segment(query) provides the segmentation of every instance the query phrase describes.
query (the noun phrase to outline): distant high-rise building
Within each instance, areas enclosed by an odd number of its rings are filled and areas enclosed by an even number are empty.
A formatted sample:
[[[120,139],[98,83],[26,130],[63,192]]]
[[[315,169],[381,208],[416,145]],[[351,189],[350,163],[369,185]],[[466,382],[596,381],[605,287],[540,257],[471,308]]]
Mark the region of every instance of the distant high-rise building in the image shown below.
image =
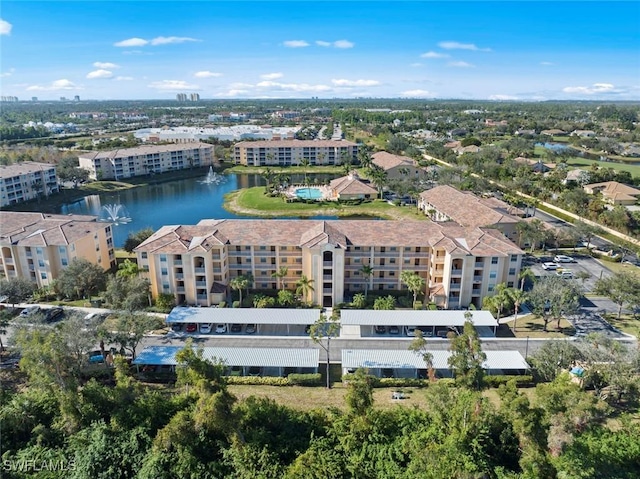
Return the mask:
[[[33,97],[32,96],[31,101],[36,102],[38,101],[38,97]]]
[[[200,100],[200,95],[197,93],[191,93],[190,96],[190,100],[196,102]]]
[[[187,101],[187,95],[184,93],[178,93],[176,96],[176,100],[182,102]]]
[[[80,97],[79,95],[75,95],[74,97],[74,101],[80,101]]]
[[[67,98],[63,96],[61,98],[60,96],[60,101],[67,101]]]
[[[19,101],[18,97],[12,96],[2,96],[1,99],[2,102],[17,102]]]

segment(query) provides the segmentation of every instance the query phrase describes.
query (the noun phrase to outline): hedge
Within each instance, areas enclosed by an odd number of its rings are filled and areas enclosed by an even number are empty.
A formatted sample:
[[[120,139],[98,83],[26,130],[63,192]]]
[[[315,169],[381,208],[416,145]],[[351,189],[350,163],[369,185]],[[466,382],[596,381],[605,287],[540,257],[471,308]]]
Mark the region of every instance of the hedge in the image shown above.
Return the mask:
[[[516,387],[529,387],[534,385],[534,381],[533,376],[529,375],[486,375],[484,378],[484,383],[487,387],[491,387],[496,388],[501,385],[505,385],[510,381],[515,381]]]
[[[293,373],[288,375],[288,380],[290,385],[307,386],[316,386],[322,384],[322,376],[320,373],[304,374],[299,374]]]
[[[226,379],[227,384],[234,385],[260,385],[283,386],[288,386],[291,384],[288,379],[289,378],[270,376],[227,376]]]

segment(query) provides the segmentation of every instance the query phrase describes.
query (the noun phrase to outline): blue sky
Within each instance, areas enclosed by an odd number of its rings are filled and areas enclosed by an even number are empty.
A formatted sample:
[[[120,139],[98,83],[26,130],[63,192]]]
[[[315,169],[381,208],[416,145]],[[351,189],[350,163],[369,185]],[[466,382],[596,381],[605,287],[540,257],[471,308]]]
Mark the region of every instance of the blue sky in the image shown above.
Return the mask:
[[[170,99],[178,93],[199,93],[202,98],[313,98],[397,97],[517,100],[581,99],[594,100],[640,100],[640,2],[520,1],[516,2],[356,1],[329,2],[321,1],[250,2],[246,1],[109,1],[47,1],[3,0],[0,12],[0,89],[3,94],[29,100],[33,95],[42,100],[79,95],[83,99]]]

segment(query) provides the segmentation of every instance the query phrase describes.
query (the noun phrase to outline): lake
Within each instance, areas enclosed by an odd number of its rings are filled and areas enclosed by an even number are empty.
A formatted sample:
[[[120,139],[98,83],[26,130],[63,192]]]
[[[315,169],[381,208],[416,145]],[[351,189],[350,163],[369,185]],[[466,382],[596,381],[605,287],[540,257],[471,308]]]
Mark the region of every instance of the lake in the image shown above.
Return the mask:
[[[240,189],[266,185],[263,177],[255,174],[224,174],[224,183],[204,183],[205,178],[191,178],[133,188],[119,191],[87,196],[75,202],[62,205],[58,212],[64,214],[87,214],[97,216],[105,220],[110,220],[107,209],[116,210],[118,215],[130,218],[129,222],[116,222],[113,229],[114,245],[121,248],[129,233],[148,227],[157,230],[163,225],[196,224],[202,219],[209,218],[223,219],[246,218],[227,211],[223,208],[224,194]],[[336,175],[316,175],[319,181],[327,181]],[[303,175],[292,175],[292,182],[302,182]],[[319,217],[316,219],[335,219],[335,217]]]

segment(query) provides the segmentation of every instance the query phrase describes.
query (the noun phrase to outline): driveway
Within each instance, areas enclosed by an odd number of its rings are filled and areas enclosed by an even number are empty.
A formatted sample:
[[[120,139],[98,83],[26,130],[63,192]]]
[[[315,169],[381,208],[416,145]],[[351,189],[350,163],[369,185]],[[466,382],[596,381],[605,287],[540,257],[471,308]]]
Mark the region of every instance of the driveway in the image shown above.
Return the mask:
[[[618,306],[607,298],[601,297],[595,298],[582,298],[580,310],[579,314],[566,317],[573,325],[576,330],[576,336],[585,336],[591,333],[599,333],[613,339],[634,339],[615,328],[602,317],[602,314],[606,312],[617,312]]]
[[[575,277],[579,272],[583,271],[591,275],[586,280],[574,279],[571,281],[580,281],[586,294],[590,292],[595,288],[595,282],[599,279],[608,277],[612,275],[611,271],[602,263],[595,259],[589,256],[579,255],[573,255],[571,250],[566,251],[560,250],[558,254],[569,255],[578,261],[575,263],[563,263],[559,265],[563,269],[572,271]],[[549,271],[542,268],[543,262],[552,262],[555,255],[555,251],[550,251],[544,256],[539,257],[539,262],[531,264],[530,268],[537,277],[550,276],[556,275],[556,271]]]

